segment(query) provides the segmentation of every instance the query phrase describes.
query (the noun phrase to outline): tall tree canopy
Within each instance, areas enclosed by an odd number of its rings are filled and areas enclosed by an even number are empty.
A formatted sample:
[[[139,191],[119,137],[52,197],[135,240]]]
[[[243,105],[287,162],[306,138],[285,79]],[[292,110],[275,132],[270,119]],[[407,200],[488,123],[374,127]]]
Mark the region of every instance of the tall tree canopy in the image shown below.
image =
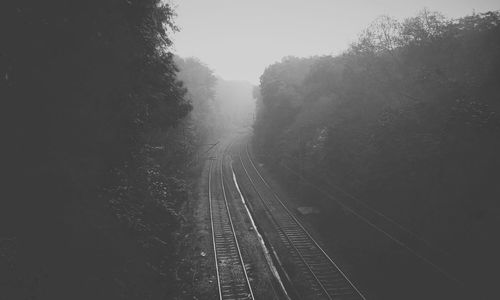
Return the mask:
[[[2,170],[8,174],[7,189],[2,189],[0,236],[12,242],[16,259],[9,261],[13,277],[6,289],[13,294],[10,299],[31,297],[43,299],[95,299],[124,297],[145,299],[166,289],[156,282],[173,282],[172,278],[156,281],[148,277],[156,271],[165,274],[160,263],[152,270],[146,267],[151,258],[135,241],[148,235],[160,235],[160,231],[149,230],[156,217],[168,222],[170,214],[167,204],[177,197],[175,180],[158,183],[172,174],[158,174],[162,170],[152,162],[149,149],[153,149],[157,132],[171,128],[191,110],[191,104],[184,99],[185,89],[178,80],[173,55],[169,52],[171,32],[176,30],[173,20],[174,14],[171,6],[159,0],[128,0],[72,1],[52,0],[48,1],[7,1],[0,4],[1,36],[0,59],[3,136],[6,161]],[[110,215],[109,204],[101,192],[104,186],[115,186],[111,207],[122,223],[135,229],[127,238]],[[139,202],[119,201],[114,198],[125,193],[134,194]],[[151,184],[166,190],[152,192]],[[126,181],[135,188],[127,188]]]

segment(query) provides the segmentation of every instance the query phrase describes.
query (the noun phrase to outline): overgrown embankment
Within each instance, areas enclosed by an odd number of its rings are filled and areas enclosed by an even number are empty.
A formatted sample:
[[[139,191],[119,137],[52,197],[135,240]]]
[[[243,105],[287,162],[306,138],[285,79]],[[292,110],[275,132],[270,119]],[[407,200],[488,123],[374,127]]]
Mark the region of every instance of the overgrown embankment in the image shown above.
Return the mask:
[[[172,298],[182,290],[182,281],[178,278],[176,261],[180,237],[175,233],[184,222],[180,211],[187,198],[187,187],[190,177],[186,172],[199,139],[199,133],[187,115],[192,108],[170,52],[170,36],[175,29],[172,7],[160,1],[90,1],[70,2],[57,0],[37,3],[8,1],[2,5],[2,48],[0,56],[3,130],[3,168],[6,187],[2,192],[0,207],[0,299],[159,299]]]

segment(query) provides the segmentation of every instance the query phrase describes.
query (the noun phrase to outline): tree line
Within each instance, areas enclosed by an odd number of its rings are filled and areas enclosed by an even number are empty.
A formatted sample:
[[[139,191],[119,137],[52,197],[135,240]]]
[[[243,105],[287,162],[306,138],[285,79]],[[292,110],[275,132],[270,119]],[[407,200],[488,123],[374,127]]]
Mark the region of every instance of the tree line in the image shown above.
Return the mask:
[[[6,179],[0,206],[0,239],[2,294],[10,299],[36,298],[41,299],[156,299],[173,296],[178,291],[182,277],[175,264],[181,237],[176,234],[183,222],[182,209],[188,198],[189,182],[188,165],[194,160],[197,145],[208,134],[210,106],[215,80],[211,70],[198,61],[175,58],[170,51],[172,44],[171,36],[177,29],[174,21],[175,13],[171,5],[159,0],[114,0],[73,2],[54,0],[34,3],[11,1],[1,4],[1,41],[0,55],[4,173]]]
[[[500,192],[497,181],[500,176],[500,107],[498,102],[500,70],[500,12],[475,13],[458,19],[447,19],[437,12],[424,10],[416,16],[400,21],[386,16],[376,19],[345,52],[339,55],[303,58],[287,57],[266,68],[261,77],[254,141],[255,148],[268,163],[284,173],[283,165],[305,175],[314,175],[356,196],[461,258],[480,257],[475,267],[491,273],[491,261],[497,262],[491,242],[497,234]]]

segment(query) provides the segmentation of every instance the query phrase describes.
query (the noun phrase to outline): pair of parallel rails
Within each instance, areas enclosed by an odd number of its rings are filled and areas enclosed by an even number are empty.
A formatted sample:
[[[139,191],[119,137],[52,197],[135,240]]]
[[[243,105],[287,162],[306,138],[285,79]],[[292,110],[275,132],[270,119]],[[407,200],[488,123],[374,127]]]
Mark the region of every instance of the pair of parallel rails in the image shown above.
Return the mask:
[[[225,152],[224,150],[221,156],[210,161],[208,183],[208,189],[209,205],[212,236],[219,296],[219,300],[234,299],[243,300],[254,299],[253,293],[234,228],[228,203],[224,178],[223,167],[223,163]],[[212,173],[214,173],[216,179],[212,180]],[[212,186],[219,182],[221,186]],[[218,170],[214,168],[214,164],[217,164]]]
[[[304,279],[310,288],[310,291],[297,291],[300,298],[315,299],[340,299],[344,300],[351,299],[366,299],[363,295],[346,275],[330,257],[290,210],[285,203],[264,178],[258,169],[248,149],[248,144],[240,152],[239,159],[244,172],[251,184],[265,211],[266,211],[279,235],[281,241],[285,246],[288,251],[289,257],[300,273],[300,277]]]

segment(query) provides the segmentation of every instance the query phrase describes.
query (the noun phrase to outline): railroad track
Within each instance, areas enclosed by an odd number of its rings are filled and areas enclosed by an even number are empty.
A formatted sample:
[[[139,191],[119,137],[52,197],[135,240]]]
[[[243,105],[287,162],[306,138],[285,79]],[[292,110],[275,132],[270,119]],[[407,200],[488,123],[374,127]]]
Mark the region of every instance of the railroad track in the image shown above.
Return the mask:
[[[221,156],[217,159],[211,160],[209,170],[208,188],[210,216],[217,280],[220,300],[231,299],[254,299],[253,293],[246,270],[234,228],[227,200],[223,169],[223,163],[225,151],[223,151]],[[218,164],[218,170],[214,168],[214,164]],[[212,172],[216,178],[212,181]],[[217,178],[219,178],[220,185],[218,185]]]
[[[348,212],[370,227],[379,232],[384,236],[438,273],[442,275],[452,283],[462,285],[461,281],[450,272],[448,270],[459,264],[451,259],[450,254],[443,250],[435,246],[429,241],[377,210],[373,208],[361,200],[332,184],[328,184],[313,176],[309,175],[310,179],[283,163],[280,164],[285,170],[299,178],[305,183],[328,198],[335,202]],[[338,196],[334,196],[335,192],[342,194],[342,201]]]
[[[301,298],[316,299],[366,299],[363,295],[348,278],[322,248],[287,207],[279,196],[270,186],[260,173],[255,164],[246,146],[242,156],[243,149],[240,150],[239,159],[246,175],[277,231],[281,241],[285,246],[289,253],[290,257],[300,274],[310,288],[310,291],[299,295]],[[257,186],[261,187],[259,190]]]

